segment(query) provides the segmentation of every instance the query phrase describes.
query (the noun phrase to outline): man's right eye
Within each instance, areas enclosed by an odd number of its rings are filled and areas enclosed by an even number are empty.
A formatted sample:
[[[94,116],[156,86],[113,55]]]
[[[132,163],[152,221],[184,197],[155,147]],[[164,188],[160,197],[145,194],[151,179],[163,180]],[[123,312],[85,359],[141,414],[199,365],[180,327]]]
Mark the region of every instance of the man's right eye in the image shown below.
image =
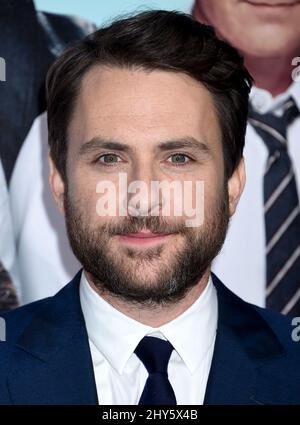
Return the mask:
[[[111,165],[120,162],[118,159],[122,160],[121,159],[118,155],[111,153],[106,153],[108,154],[104,154],[99,157],[98,161],[102,163],[103,164],[107,165]]]

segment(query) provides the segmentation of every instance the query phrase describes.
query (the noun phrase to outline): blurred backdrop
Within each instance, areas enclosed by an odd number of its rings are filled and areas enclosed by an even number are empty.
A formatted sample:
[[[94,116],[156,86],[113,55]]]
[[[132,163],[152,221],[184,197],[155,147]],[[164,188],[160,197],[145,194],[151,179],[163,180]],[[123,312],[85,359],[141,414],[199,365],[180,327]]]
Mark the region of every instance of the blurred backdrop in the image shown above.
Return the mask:
[[[63,1],[59,0],[35,0],[35,4],[37,9],[49,12],[70,15],[77,15],[85,18],[99,25],[112,19],[119,15],[139,10],[140,11],[148,8],[153,9],[179,10],[186,11],[191,9],[193,1],[189,0],[108,0],[67,0]]]

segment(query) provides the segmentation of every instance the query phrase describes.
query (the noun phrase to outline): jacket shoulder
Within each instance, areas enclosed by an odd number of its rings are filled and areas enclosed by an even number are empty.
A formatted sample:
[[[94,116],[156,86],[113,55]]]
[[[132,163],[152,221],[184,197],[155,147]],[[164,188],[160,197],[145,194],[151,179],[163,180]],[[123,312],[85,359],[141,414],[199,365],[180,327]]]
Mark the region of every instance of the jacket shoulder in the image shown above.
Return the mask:
[[[2,330],[2,336],[0,346],[0,351],[3,346],[7,345],[11,345],[15,343],[20,335],[26,327],[31,321],[38,311],[46,305],[54,297],[49,297],[44,299],[30,303],[0,315],[3,329]]]
[[[6,383],[7,371],[9,370],[11,362],[13,350],[17,341],[24,330],[29,324],[37,313],[44,305],[48,303],[50,298],[48,298],[23,306],[9,312],[5,313],[0,316],[0,404],[12,404],[6,387]]]
[[[281,314],[265,308],[261,308],[256,306],[253,306],[259,313],[264,320],[269,326],[280,342],[288,354],[296,354],[299,360],[300,350],[300,317],[293,317],[285,316]]]

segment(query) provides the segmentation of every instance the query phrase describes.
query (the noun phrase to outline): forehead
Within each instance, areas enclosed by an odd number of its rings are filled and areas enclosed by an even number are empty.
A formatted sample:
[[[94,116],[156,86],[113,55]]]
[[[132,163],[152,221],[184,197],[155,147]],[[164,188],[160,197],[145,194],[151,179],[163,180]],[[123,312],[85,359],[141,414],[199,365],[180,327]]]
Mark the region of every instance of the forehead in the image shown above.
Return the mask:
[[[124,69],[112,67],[95,66],[84,76],[76,102],[74,111],[69,128],[69,136],[73,143],[80,143],[97,136],[109,137],[130,143],[140,140],[150,139],[154,142],[162,139],[183,136],[206,137],[215,137],[219,134],[218,123],[211,95],[203,85],[192,78],[182,73],[155,70],[151,71],[139,69]]]

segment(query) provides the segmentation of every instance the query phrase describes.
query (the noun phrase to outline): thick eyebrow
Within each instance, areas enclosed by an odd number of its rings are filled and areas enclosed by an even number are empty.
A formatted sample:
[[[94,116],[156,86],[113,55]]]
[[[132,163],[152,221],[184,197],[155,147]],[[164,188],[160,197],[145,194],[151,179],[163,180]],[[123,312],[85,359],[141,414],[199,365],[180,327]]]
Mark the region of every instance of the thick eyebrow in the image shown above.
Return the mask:
[[[103,139],[100,137],[94,137],[89,141],[85,143],[80,147],[79,151],[79,155],[84,155],[96,152],[100,149],[116,150],[125,152],[129,152],[131,150],[130,146],[113,140],[109,140]]]
[[[130,146],[126,144],[112,140],[104,139],[100,137],[96,136],[89,141],[84,143],[79,150],[79,155],[91,154],[98,151],[101,149],[116,150],[128,153],[133,149]],[[160,151],[167,151],[185,148],[188,148],[199,151],[202,153],[207,154],[211,153],[211,151],[207,144],[199,141],[192,137],[187,137],[179,139],[171,140],[161,142],[157,147],[156,145],[155,150]]]
[[[160,143],[157,148],[158,149],[162,151],[175,150],[177,149],[188,148],[199,151],[206,154],[209,154],[211,150],[210,149],[205,142],[201,142],[192,137],[187,137],[180,139],[176,140],[172,140]]]

